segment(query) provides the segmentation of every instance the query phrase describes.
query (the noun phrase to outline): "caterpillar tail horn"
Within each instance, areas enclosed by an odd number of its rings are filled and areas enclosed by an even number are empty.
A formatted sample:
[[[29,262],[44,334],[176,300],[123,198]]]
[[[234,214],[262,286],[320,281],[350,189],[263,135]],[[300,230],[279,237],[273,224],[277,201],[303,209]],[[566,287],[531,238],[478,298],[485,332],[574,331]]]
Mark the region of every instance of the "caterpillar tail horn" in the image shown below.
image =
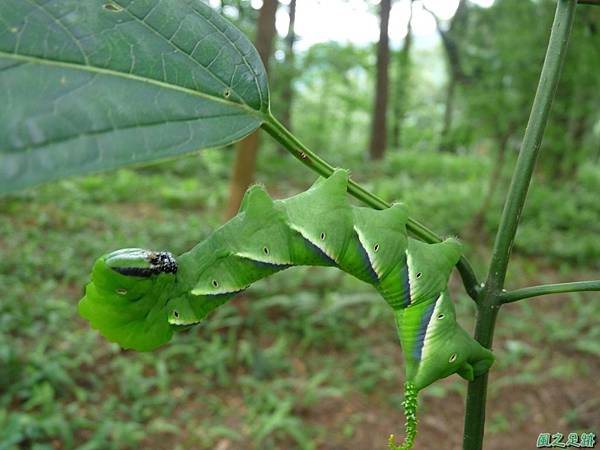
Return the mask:
[[[404,399],[402,403],[405,417],[405,437],[403,442],[399,446],[396,444],[395,437],[392,433],[389,438],[389,450],[409,450],[413,447],[417,431],[417,401],[418,390],[414,384],[409,381],[407,381],[404,386]]]

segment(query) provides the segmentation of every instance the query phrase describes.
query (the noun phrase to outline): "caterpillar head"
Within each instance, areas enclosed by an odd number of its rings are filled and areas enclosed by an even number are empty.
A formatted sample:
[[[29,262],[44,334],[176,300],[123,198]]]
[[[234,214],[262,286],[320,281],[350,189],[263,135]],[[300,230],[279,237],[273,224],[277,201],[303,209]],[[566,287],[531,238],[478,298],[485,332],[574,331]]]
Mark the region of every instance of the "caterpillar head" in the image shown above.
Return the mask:
[[[170,252],[158,252],[133,248],[119,250],[100,257],[94,265],[90,283],[86,286],[85,295],[79,305],[79,312],[95,328],[110,341],[116,342],[124,348],[131,348],[142,351],[152,350],[168,341],[177,325],[169,321],[169,301],[179,296],[178,267],[177,259]]]

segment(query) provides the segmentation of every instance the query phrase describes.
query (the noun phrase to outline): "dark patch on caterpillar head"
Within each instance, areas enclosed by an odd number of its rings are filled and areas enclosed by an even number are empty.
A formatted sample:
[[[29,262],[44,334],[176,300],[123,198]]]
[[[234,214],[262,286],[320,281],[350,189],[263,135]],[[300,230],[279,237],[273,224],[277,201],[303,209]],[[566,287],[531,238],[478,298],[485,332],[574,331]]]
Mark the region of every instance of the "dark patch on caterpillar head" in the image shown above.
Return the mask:
[[[149,277],[156,274],[161,273],[154,268],[130,267],[113,267],[112,269],[117,272],[121,274],[126,276]]]
[[[123,275],[129,276],[148,277],[162,273],[177,273],[178,266],[175,257],[169,252],[148,252],[146,259],[150,265],[149,267],[112,267],[113,270]]]
[[[149,260],[150,264],[156,267],[159,273],[176,273],[178,268],[177,263],[173,255],[169,252],[157,252],[151,254]]]

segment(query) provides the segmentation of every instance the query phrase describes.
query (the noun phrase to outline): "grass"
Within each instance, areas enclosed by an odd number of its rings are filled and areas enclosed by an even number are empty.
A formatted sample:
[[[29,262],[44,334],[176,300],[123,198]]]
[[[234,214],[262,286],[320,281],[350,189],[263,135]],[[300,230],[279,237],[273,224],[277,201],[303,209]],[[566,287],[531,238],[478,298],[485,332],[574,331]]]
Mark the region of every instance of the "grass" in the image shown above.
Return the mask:
[[[293,269],[262,281],[199,326],[178,334],[172,343],[153,353],[126,352],[100,338],[77,314],[77,304],[95,257],[120,247],[145,247],[183,252],[221,223],[231,152],[210,150],[200,155],[153,166],[49,184],[0,200],[0,390],[0,450],[94,449],[361,449],[384,448],[389,433],[401,433],[402,364],[391,313],[370,287],[332,269]],[[498,361],[492,379],[489,449],[504,449],[503,432],[523,433],[520,449],[532,445],[538,432],[589,430],[600,421],[593,393],[599,388],[593,373],[600,368],[598,329],[592,325],[598,295],[584,293],[511,305],[501,315],[496,346]],[[508,282],[515,286],[593,277],[600,252],[596,238],[600,206],[594,199],[600,182],[596,171],[587,168],[578,175],[578,182],[563,186],[533,185]],[[383,163],[366,166],[359,160],[348,161],[357,178],[386,199],[406,201],[415,217],[445,235],[460,235],[482,201],[489,164],[487,158],[407,152],[391,154]],[[435,448],[434,437],[444,438],[451,446],[459,442],[465,383],[454,377],[436,384],[424,393],[418,448]],[[259,164],[259,178],[275,196],[287,196],[307,187],[314,177],[298,164],[266,148]],[[473,306],[453,278],[452,286],[461,322],[471,327]],[[499,198],[486,221],[485,236],[494,233]],[[467,248],[477,263],[488,255],[480,245]]]

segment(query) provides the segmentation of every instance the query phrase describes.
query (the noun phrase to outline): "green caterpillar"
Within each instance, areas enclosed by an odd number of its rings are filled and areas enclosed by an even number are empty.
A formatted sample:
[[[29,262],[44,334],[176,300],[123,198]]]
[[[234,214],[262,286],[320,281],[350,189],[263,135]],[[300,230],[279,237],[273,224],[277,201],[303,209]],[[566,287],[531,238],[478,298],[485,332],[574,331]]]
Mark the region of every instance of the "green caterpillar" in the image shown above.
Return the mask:
[[[484,373],[493,364],[493,354],[474,340],[456,323],[454,308],[447,289],[448,278],[461,253],[460,244],[452,238],[437,244],[427,244],[407,237],[406,226],[407,209],[399,203],[383,211],[351,206],[346,199],[348,176],[347,171],[337,170],[329,178],[318,180],[309,190],[287,199],[273,201],[261,186],[254,186],[247,191],[238,214],[188,252],[176,257],[167,252],[155,252],[138,249],[123,249],[97,259],[84,297],[80,302],[79,311],[103,336],[125,347],[147,352],[167,342],[178,328],[200,322],[210,312],[258,280],[292,266],[334,266],[373,286],[393,309],[406,365],[405,406],[406,418],[406,438],[402,447],[396,447],[392,436],[389,443],[391,448],[411,448],[416,432],[416,398],[418,391],[439,379],[456,373],[469,380]]]

